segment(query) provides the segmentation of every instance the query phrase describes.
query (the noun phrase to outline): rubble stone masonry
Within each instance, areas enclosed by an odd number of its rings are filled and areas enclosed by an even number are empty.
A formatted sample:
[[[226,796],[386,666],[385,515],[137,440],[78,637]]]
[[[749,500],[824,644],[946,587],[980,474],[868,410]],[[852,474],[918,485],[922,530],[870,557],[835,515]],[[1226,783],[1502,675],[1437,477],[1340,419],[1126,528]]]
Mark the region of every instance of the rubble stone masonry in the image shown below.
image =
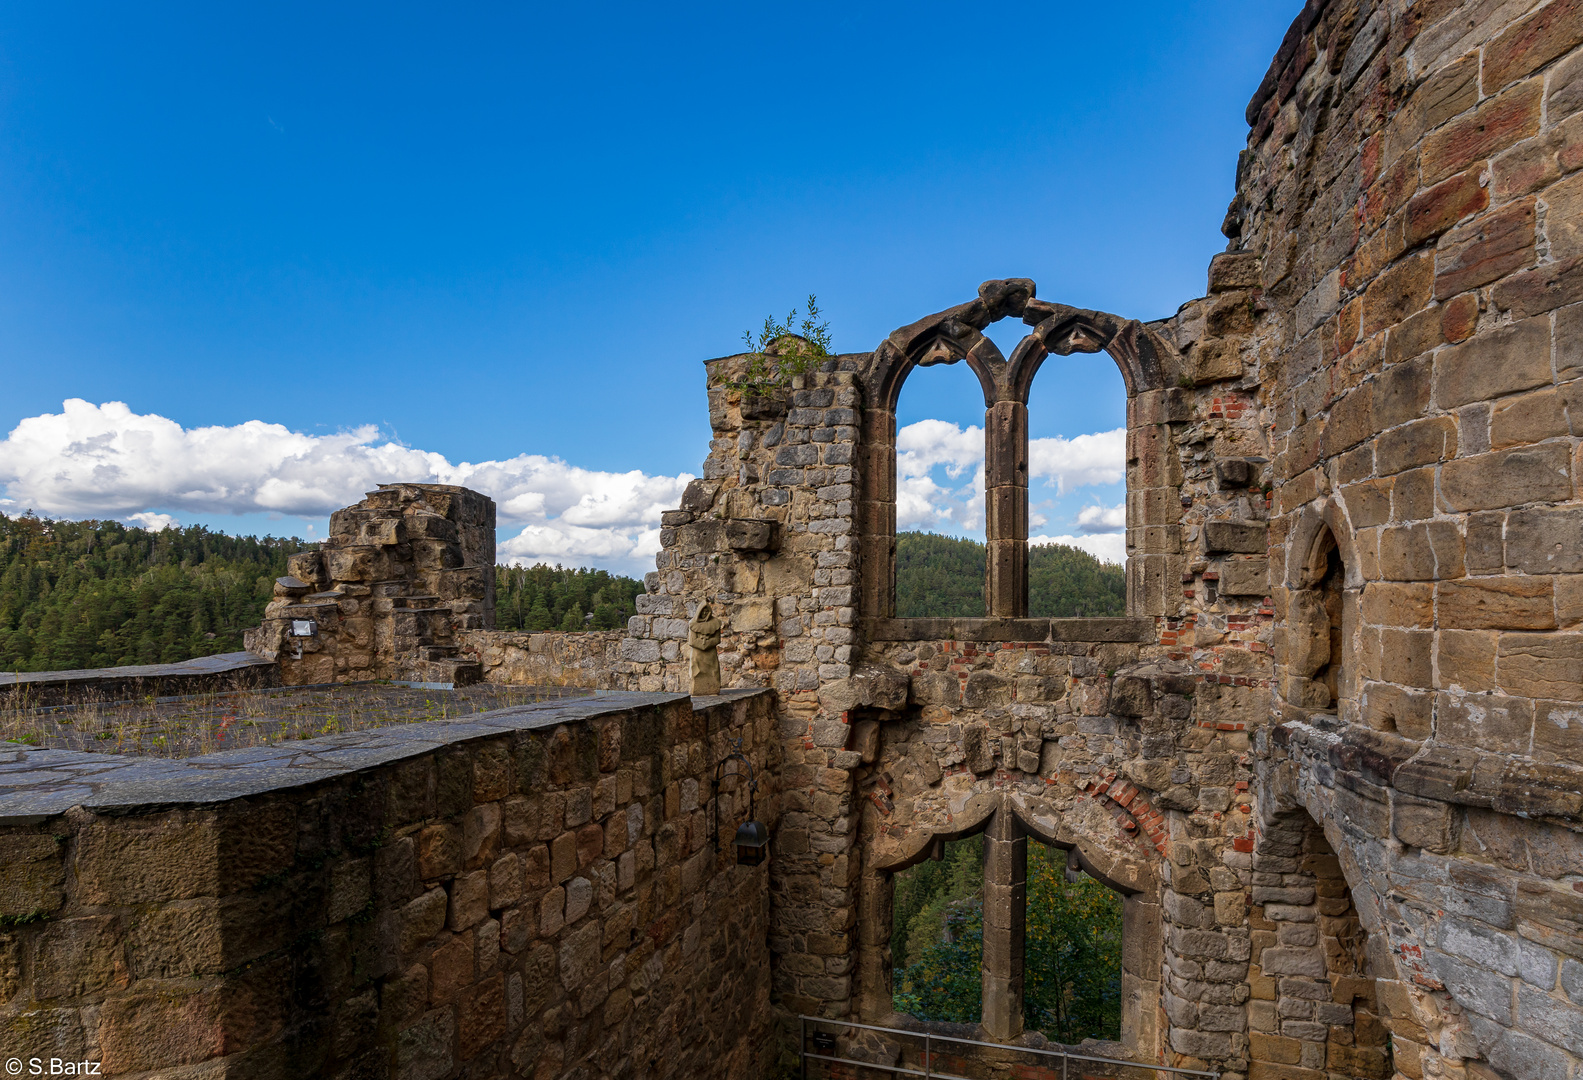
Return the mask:
[[[1025,279],[984,283],[978,298],[895,331],[875,352],[840,356],[776,396],[730,390],[743,357],[708,362],[712,452],[666,529],[617,670],[649,689],[681,689],[685,619],[706,599],[728,619],[720,656],[729,683],[775,690],[784,752],[784,812],[771,879],[775,998],[784,1010],[890,1022],[890,876],[946,840],[984,829],[994,845],[1027,837],[1060,847],[1127,897],[1124,1044],[1143,1060],[1221,1068],[1229,1077],[1576,1077],[1583,1057],[1583,441],[1583,3],[1311,1],[1299,14],[1249,110],[1250,135],[1205,297],[1151,325],[1041,301]],[[1026,389],[1043,365],[1115,361],[1128,389],[1128,619],[1026,619]],[[990,552],[986,620],[894,619],[894,402],[912,366],[967,362],[984,388]],[[984,1032],[1019,1037],[1020,945],[991,947],[986,929]],[[1021,925],[1015,881],[999,892],[992,858],[986,866],[987,927]],[[998,318],[1020,318],[1032,331],[1008,358],[981,331]]]

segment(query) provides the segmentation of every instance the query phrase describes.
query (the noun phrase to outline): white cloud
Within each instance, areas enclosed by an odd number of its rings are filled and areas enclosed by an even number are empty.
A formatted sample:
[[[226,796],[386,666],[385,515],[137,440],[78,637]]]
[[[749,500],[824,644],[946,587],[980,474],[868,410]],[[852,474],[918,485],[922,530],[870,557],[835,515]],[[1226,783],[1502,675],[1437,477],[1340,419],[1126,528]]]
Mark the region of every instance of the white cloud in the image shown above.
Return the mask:
[[[633,573],[652,568],[661,512],[676,506],[691,475],[652,476],[637,470],[620,473],[583,469],[544,455],[521,454],[508,460],[453,464],[442,455],[385,440],[376,426],[368,425],[332,435],[307,435],[264,421],[187,429],[159,415],[134,413],[127,405],[70,399],[60,413],[24,418],[0,445],[0,478],[13,502],[59,517],[113,517],[164,522],[173,512],[242,514],[261,512],[317,518],[356,502],[380,483],[400,481],[465,485],[495,498],[501,526],[522,525],[522,532],[499,545],[502,559],[600,564]]]
[[[1081,486],[1114,484],[1122,480],[1125,474],[1126,440],[1124,427],[1108,431],[1081,435],[1068,439],[1059,436],[1029,440],[1030,476],[1044,479],[1055,486],[1061,495]]]
[[[134,413],[125,403],[70,399],[59,413],[24,418],[0,444],[0,482],[8,490],[0,505],[30,507],[56,517],[116,517],[154,528],[177,523],[176,514],[271,514],[318,518],[357,501],[380,483],[398,481],[460,484],[495,498],[501,526],[520,530],[498,545],[502,561],[591,563],[638,574],[652,567],[661,512],[676,506],[690,476],[587,470],[544,455],[525,454],[501,461],[451,463],[444,455],[389,442],[373,424],[330,435],[308,435],[256,419],[238,425],[186,428],[160,415]],[[982,428],[926,419],[898,431],[898,527],[983,532],[984,446]],[[1117,483],[1124,476],[1125,432],[1120,430],[1030,441],[1031,473],[1065,492],[1081,486]],[[1118,561],[1123,557],[1121,509],[1092,506],[1079,512],[1076,537],[1052,538]]]
[[[927,475],[936,465],[944,465],[948,476],[958,478],[972,465],[982,462],[984,455],[984,430],[974,425],[964,429],[955,424],[935,419],[926,419],[903,427],[897,434],[897,461],[898,475]]]
[[[167,529],[175,529],[179,527],[179,522],[174,516],[166,513],[140,512],[127,515],[126,520],[130,523],[149,531],[161,531]]]
[[[1076,525],[1081,532],[1087,534],[1098,534],[1119,533],[1125,531],[1125,503],[1109,507],[1094,505],[1085,507],[1077,514]]]
[[[984,434],[979,426],[962,427],[942,420],[930,419],[907,425],[897,432],[897,528],[930,527],[982,533],[984,511]],[[1044,480],[1063,495],[1080,486],[1116,484],[1125,477],[1125,428],[1068,438],[1058,436],[1030,440],[1030,476]],[[1097,533],[1124,527],[1124,507],[1108,508],[1090,507],[1080,513],[1077,524],[1080,531]],[[1034,513],[1030,521],[1037,528],[1046,524],[1045,515]],[[960,483],[948,486],[937,481],[937,476]]]
[[[1125,533],[1105,533],[1107,534],[1074,536],[1070,535],[1052,536],[1043,535],[1030,537],[1030,545],[1051,544],[1061,544],[1080,549],[1093,555],[1103,562],[1125,564]]]

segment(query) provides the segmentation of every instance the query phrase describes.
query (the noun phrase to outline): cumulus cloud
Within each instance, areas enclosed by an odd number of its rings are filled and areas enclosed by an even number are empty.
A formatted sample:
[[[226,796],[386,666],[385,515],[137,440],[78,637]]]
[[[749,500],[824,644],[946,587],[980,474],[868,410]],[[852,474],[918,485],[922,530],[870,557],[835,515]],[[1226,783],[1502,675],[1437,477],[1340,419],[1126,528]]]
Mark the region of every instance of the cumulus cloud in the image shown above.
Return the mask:
[[[897,434],[897,520],[899,528],[947,528],[981,533],[984,513],[984,432],[979,426],[962,427],[942,420],[928,419],[902,427]],[[1125,476],[1125,428],[1077,436],[1031,439],[1029,448],[1031,478],[1052,486],[1062,495],[1082,486],[1116,484]],[[1077,525],[1081,532],[1098,534],[1124,528],[1124,506],[1112,508],[1090,507],[1079,513]],[[1035,513],[1031,523],[1037,527],[1046,524],[1045,516]],[[939,483],[940,475],[951,483]]]
[[[983,529],[983,430],[976,426],[963,427],[930,418],[901,428],[897,435],[897,528],[942,528],[972,531]],[[951,484],[936,483],[934,475],[937,468]]]
[[[1103,534],[1065,535],[1051,536],[1043,535],[1030,537],[1030,545],[1053,544],[1061,544],[1080,549],[1093,555],[1103,562],[1125,564],[1125,533],[1108,533]]]
[[[150,531],[159,531],[178,528],[179,522],[173,515],[153,512],[140,512],[127,515],[126,519],[129,523]]]
[[[238,425],[186,428],[160,415],[134,413],[125,403],[70,399],[60,413],[24,418],[0,445],[0,478],[12,503],[62,517],[97,516],[158,523],[175,519],[165,511],[240,514],[258,512],[317,518],[356,501],[379,484],[400,481],[465,485],[495,498],[502,527],[522,526],[520,533],[499,545],[503,560],[594,562],[631,572],[652,567],[661,512],[675,506],[692,475],[654,476],[635,470],[620,473],[581,469],[557,458],[525,454],[501,461],[451,463],[444,455],[391,442],[372,424],[329,435],[308,435],[256,419]]]
[[[1094,535],[1125,532],[1125,503],[1109,507],[1094,505],[1084,507],[1077,515],[1076,524],[1081,533]]]
[[[1121,481],[1125,474],[1126,439],[1124,427],[1108,431],[1079,435],[1069,439],[1059,436],[1029,440],[1030,476],[1043,479],[1057,488],[1058,493],[1065,494],[1077,487],[1114,484]]]

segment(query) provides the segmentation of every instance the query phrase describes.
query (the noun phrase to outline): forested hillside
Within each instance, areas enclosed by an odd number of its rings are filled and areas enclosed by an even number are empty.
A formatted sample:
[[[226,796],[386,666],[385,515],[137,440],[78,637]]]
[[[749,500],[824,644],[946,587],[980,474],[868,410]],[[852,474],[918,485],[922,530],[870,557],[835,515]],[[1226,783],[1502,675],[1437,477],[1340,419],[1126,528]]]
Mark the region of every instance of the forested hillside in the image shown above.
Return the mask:
[[[111,521],[65,521],[0,515],[0,671],[40,671],[172,662],[242,649],[242,630],[259,625],[276,577],[286,574],[286,556],[313,546],[297,538],[233,537],[198,526],[154,532]],[[531,568],[497,567],[497,626],[501,629],[555,630],[620,628],[635,611],[634,598],[644,590],[640,582],[603,571],[539,565]]]
[[[601,570],[571,569],[540,564],[532,568],[498,566],[496,576],[496,629],[538,631],[553,630],[616,629],[625,626],[627,619],[635,614],[635,597],[644,592],[642,582]]]
[[[233,537],[198,526],[153,532],[112,521],[63,521],[0,515],[0,671],[35,671],[169,662],[242,649],[242,630],[259,624],[275,578],[285,573],[285,557],[313,545],[294,538]],[[644,591],[640,581],[599,570],[541,566],[496,568],[497,629],[507,630],[618,629],[635,613],[635,598]],[[975,541],[909,531],[898,535],[897,614],[902,617],[983,615],[984,545]],[[1030,613],[1035,616],[1104,616],[1124,614],[1125,572],[1072,547],[1049,545],[1030,548]]]
[[[898,617],[982,617],[986,614],[983,592],[987,550],[982,542],[927,533],[903,532],[897,534],[897,581],[896,612]],[[1103,563],[1091,555],[1073,547],[1052,544],[1032,546],[1029,551],[1029,614],[1034,617],[1119,616],[1125,614],[1125,570],[1121,566]]]
[[[53,521],[26,515],[13,518],[0,515],[0,671],[36,671],[169,662],[242,649],[241,631],[259,624],[275,578],[285,573],[285,557],[308,546],[298,539],[232,537],[200,527],[154,532],[109,521]]]

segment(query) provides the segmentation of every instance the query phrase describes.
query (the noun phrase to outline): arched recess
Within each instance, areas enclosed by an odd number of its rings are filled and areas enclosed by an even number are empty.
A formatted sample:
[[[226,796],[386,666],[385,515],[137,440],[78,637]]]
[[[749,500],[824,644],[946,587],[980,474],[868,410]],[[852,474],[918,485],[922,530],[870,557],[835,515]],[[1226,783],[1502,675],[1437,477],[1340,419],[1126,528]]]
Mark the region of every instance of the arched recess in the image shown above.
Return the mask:
[[[941,845],[981,833],[986,837],[983,1028],[995,1038],[1010,1040],[1022,1035],[1022,936],[1024,928],[1026,845],[1028,838],[1067,853],[1070,864],[1122,895],[1122,1043],[1150,1057],[1155,1051],[1162,953],[1158,856],[1140,840],[1117,831],[1113,818],[1093,800],[1084,799],[1063,811],[1012,794],[988,793],[972,797],[946,828],[918,829],[878,836],[868,847],[859,895],[859,1019],[868,1022],[895,1021],[890,944],[893,875],[936,855]]]
[[[1305,808],[1276,813],[1262,823],[1254,850],[1259,882],[1249,893],[1248,917],[1252,938],[1248,977],[1249,1055],[1253,1070],[1275,1075],[1304,1069],[1357,1080],[1387,1080],[1393,1074],[1391,1038],[1381,1006],[1377,979],[1394,980],[1395,971],[1384,937],[1368,933],[1357,907],[1341,853],[1347,852],[1345,836],[1338,827],[1322,828]]]
[[[862,502],[859,515],[862,617],[886,621],[895,618],[896,406],[903,383],[915,367],[966,361],[978,378],[985,395],[987,612],[991,621],[1027,616],[1028,454],[1027,396],[1034,376],[1047,355],[1106,351],[1119,366],[1128,397],[1128,611],[1136,615],[1166,614],[1177,609],[1180,590],[1168,589],[1166,563],[1137,562],[1180,552],[1174,486],[1166,394],[1180,369],[1180,358],[1163,337],[1137,321],[1037,300],[1031,279],[985,281],[977,299],[934,314],[893,332],[874,352],[861,376],[865,405],[862,423]],[[1006,358],[981,330],[1006,317],[1019,317],[1033,329]],[[1174,488],[1145,498],[1146,488]]]
[[[1350,721],[1357,721],[1357,675],[1354,662],[1362,582],[1350,526],[1342,507],[1330,498],[1305,510],[1295,523],[1289,545],[1283,585],[1287,591],[1286,666],[1282,681],[1282,697],[1291,708],[1334,713]]]

